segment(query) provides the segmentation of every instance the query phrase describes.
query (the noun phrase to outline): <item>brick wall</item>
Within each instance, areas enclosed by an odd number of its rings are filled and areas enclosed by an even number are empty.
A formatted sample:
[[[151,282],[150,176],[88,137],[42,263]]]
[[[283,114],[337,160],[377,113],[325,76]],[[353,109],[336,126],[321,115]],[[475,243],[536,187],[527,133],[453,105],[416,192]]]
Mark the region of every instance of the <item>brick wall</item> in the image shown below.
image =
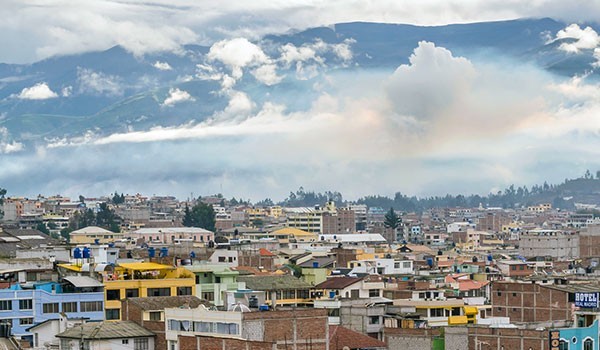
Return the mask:
[[[548,350],[548,333],[546,330],[542,331],[521,329],[499,328],[473,327],[468,327],[469,335],[469,341],[468,350],[495,350],[499,349],[514,350],[526,350],[530,349],[543,350]]]
[[[525,283],[499,282],[494,282],[492,286],[491,300],[492,306],[492,316],[505,317],[510,317],[511,322],[540,322],[572,319],[571,307],[568,301],[568,293],[564,291],[555,289],[551,287]]]
[[[156,334],[155,341],[155,350],[167,350],[167,344],[165,336],[165,323],[162,321],[153,321],[143,320],[143,310],[138,306],[133,303],[131,303],[126,299],[122,301],[122,319],[132,321],[149,330]]]
[[[329,334],[327,310],[323,309],[295,309],[293,310],[280,310],[276,311],[247,313],[243,314],[243,327],[247,333],[245,337],[271,343],[276,343],[277,349],[294,348],[297,350],[307,349],[316,350],[327,350]]]

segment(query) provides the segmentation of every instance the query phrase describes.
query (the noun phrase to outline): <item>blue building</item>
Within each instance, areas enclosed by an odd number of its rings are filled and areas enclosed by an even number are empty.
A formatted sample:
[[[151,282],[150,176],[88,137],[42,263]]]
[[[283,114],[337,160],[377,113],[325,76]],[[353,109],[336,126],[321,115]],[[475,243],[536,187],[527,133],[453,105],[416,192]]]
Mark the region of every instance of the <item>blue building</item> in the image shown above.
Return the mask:
[[[559,329],[554,329],[549,331],[549,350],[599,350],[599,329],[598,320],[588,327],[565,328]]]
[[[55,282],[35,283],[31,285],[23,285],[17,284],[5,289],[0,289],[0,323],[11,324],[11,333],[16,337],[32,341],[33,335],[26,329],[45,321],[59,318],[59,313],[64,313],[70,318],[83,318],[91,320],[104,320],[104,288],[102,283],[92,278],[85,276],[69,276],[59,283]]]

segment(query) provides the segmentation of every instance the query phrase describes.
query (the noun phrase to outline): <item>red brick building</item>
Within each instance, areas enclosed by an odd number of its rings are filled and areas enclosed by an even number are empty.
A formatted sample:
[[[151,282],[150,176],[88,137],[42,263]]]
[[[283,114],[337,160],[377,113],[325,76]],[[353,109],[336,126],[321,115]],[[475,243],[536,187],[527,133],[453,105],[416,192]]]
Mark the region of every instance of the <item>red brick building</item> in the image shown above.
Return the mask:
[[[577,290],[583,290],[584,286],[579,285],[575,286],[565,285],[541,285],[530,282],[526,283],[495,281],[492,285],[491,299],[492,307],[492,316],[501,317],[510,317],[510,322],[539,322],[565,320],[571,320],[573,315],[571,306],[572,294]]]
[[[181,306],[195,308],[202,304],[209,304],[194,296],[166,296],[164,297],[128,298],[121,301],[122,305],[122,314],[123,320],[132,321],[156,334],[155,343],[156,350],[166,350],[164,312],[164,308],[183,307]]]

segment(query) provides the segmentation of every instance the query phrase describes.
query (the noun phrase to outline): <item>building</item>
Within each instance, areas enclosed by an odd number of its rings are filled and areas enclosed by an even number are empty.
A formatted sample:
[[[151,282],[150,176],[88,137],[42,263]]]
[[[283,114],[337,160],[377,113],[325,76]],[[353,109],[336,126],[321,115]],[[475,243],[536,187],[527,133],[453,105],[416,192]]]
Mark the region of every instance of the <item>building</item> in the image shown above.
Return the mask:
[[[155,343],[156,350],[167,350],[167,346],[165,336],[165,321],[164,310],[168,308],[196,308],[202,305],[210,305],[210,304],[194,296],[170,296],[166,297],[136,298],[128,298],[122,301],[122,315],[124,321],[132,321],[156,334]]]
[[[237,307],[228,311],[213,311],[201,306],[194,309],[177,308],[165,309],[165,314],[167,326],[166,333],[169,349],[176,350],[201,349],[243,349],[268,350],[285,348],[291,349],[329,350],[329,328],[325,310],[296,308],[272,311],[253,311],[246,307]]]
[[[241,289],[245,289],[245,283],[236,281],[240,273],[231,269],[227,266],[223,264],[195,264],[184,267],[195,275],[196,296],[201,299],[205,300],[218,306],[224,306],[224,293],[228,291],[235,291]]]
[[[323,212],[322,223],[322,233],[333,234],[352,233],[356,231],[356,218],[355,213],[353,210],[346,208],[336,208],[334,202],[328,202],[327,206],[327,210]]]
[[[177,267],[150,262],[129,262],[127,263],[118,263],[114,266],[110,264],[98,264],[92,265],[79,263],[58,265],[62,274],[79,274],[93,272],[103,283],[105,287],[105,320],[121,320],[121,300],[134,297],[175,296],[185,296],[196,295],[194,274],[182,267]]]
[[[509,317],[512,322],[542,322],[573,319],[573,311],[574,293],[580,291],[598,292],[598,286],[594,285],[590,286],[582,284],[572,285],[544,285],[533,283],[494,281],[492,285],[491,293],[492,315],[496,317]]]
[[[557,230],[541,229],[527,230],[519,235],[519,254],[524,257],[550,257],[556,261],[570,260],[579,258],[579,232]]]
[[[134,322],[128,321],[119,321],[117,322],[88,322],[71,328],[56,335],[60,340],[60,350],[92,349],[97,350],[112,350],[116,349],[125,350],[129,349],[134,350],[155,350],[155,345],[154,340],[155,334]]]
[[[259,291],[265,291],[267,295],[266,305],[289,306],[306,305],[312,303],[310,296],[311,285],[300,279],[289,275],[262,275],[258,276],[242,276],[238,277],[238,282],[245,282],[248,289]]]
[[[106,244],[121,240],[125,236],[121,233],[117,233],[95,226],[90,226],[73,231],[69,234],[70,238],[69,242],[72,244]]]
[[[214,240],[214,233],[203,228],[191,227],[158,227],[154,228],[142,228],[131,233],[131,237],[135,239],[143,239],[146,243],[165,244],[170,244],[184,242],[189,242],[206,243]]]
[[[85,318],[91,320],[104,320],[104,301],[103,284],[92,278],[85,276],[71,276],[66,278],[60,283],[55,282],[37,283],[32,285],[26,284],[22,285],[18,284],[6,289],[0,289],[0,318],[8,322],[11,326],[11,331],[14,336],[34,343],[33,335],[27,328],[54,319],[58,319],[61,312],[71,318]]]
[[[323,211],[318,207],[313,208],[307,207],[299,207],[297,208],[284,208],[283,210],[286,217],[286,227],[296,228],[305,231],[313,233],[322,233],[322,217]]]

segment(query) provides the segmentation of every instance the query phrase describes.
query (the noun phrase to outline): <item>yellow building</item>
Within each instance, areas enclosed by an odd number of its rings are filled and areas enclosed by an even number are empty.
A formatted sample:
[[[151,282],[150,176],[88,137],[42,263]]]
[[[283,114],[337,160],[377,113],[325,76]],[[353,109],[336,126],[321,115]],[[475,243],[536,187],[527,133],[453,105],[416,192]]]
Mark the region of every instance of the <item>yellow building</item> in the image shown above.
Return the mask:
[[[108,271],[102,272],[103,281],[105,286],[105,311],[107,320],[119,320],[122,318],[121,311],[121,300],[130,297],[175,296],[192,295],[196,295],[196,290],[194,274],[182,267],[176,267],[150,262],[135,262],[133,263],[122,263],[117,265],[113,271]]]
[[[277,239],[281,243],[289,243],[290,241],[299,243],[302,242],[318,242],[318,234],[305,231],[295,228],[287,227],[271,232],[270,235]]]
[[[79,244],[105,244],[112,243],[116,241],[124,238],[124,233],[117,233],[95,226],[90,226],[74,231],[70,232],[70,243],[78,245]]]

